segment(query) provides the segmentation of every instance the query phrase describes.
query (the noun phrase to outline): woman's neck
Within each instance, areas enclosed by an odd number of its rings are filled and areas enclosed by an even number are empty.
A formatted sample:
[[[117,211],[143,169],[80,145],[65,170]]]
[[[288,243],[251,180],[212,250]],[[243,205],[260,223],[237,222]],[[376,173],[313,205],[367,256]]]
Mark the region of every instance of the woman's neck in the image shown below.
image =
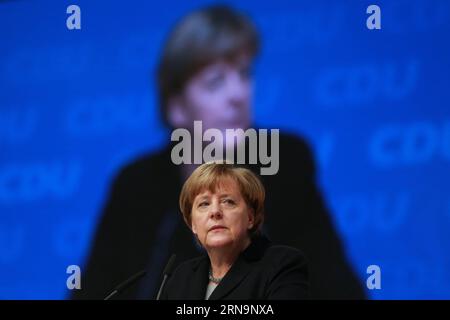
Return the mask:
[[[234,246],[227,247],[215,248],[208,250],[208,254],[210,259],[212,276],[216,278],[223,278],[237,259],[241,252],[245,250],[250,244],[250,240],[248,237],[241,246],[236,247]]]

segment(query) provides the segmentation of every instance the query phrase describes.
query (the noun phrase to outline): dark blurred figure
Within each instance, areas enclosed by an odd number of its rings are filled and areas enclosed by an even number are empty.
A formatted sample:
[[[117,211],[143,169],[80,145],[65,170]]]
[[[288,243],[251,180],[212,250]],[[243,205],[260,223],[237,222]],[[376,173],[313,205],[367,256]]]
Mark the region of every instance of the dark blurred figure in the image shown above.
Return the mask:
[[[171,158],[172,142],[167,147],[154,154],[146,156],[125,167],[117,176],[98,228],[87,265],[82,274],[82,289],[74,292],[73,299],[100,299],[105,297],[115,286],[140,270],[147,269],[149,273],[143,280],[117,298],[123,299],[155,299],[160,283],[162,270],[171,253],[178,254],[177,263],[199,255],[199,249],[189,229],[185,226],[178,207],[178,199],[182,184],[194,169],[194,165],[173,165]],[[247,129],[252,126],[251,102],[253,94],[251,64],[259,49],[259,39],[255,27],[247,17],[227,7],[213,6],[190,14],[179,22],[168,38],[161,57],[157,75],[158,79],[161,113],[166,124],[173,128],[186,128],[192,132],[194,120],[203,120],[203,130],[214,128],[221,130],[237,128]],[[310,299],[365,299],[365,293],[347,260],[340,241],[315,183],[315,166],[311,152],[303,140],[292,135],[280,134],[280,166],[278,174],[261,176],[267,192],[265,232],[273,242],[295,247],[303,251],[309,261],[311,286]],[[250,169],[259,174],[259,165],[251,165]]]

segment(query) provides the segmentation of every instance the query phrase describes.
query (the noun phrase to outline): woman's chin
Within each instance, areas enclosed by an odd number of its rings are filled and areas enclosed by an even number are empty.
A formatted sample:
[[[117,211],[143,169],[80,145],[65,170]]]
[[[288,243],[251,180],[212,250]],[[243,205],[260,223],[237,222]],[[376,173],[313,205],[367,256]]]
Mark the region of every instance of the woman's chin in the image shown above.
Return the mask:
[[[229,245],[231,242],[232,244],[232,240],[229,236],[225,235],[212,235],[214,236],[210,236],[207,241],[207,246],[211,248],[216,248]]]

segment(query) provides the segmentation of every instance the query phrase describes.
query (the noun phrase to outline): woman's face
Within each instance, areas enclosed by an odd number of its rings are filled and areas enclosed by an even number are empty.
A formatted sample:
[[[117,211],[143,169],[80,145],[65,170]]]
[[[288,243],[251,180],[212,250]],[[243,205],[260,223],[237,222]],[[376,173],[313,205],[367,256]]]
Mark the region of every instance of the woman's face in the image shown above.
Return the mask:
[[[214,128],[220,130],[225,137],[226,129],[241,129],[245,130],[251,125],[251,107],[253,92],[253,84],[251,72],[251,59],[245,55],[241,55],[233,64],[222,61],[217,61],[207,66],[191,78],[187,83],[182,94],[169,102],[169,121],[174,128],[187,128],[192,130],[194,121],[202,121],[203,130]],[[233,141],[226,141],[227,145],[232,146]],[[238,141],[243,140],[238,135]]]
[[[252,212],[241,195],[238,184],[231,178],[225,178],[212,194],[210,190],[203,191],[196,196],[193,203],[191,218],[192,231],[196,234],[203,247],[207,249],[229,246],[234,246],[238,247],[249,239],[248,232],[254,225],[254,216]]]

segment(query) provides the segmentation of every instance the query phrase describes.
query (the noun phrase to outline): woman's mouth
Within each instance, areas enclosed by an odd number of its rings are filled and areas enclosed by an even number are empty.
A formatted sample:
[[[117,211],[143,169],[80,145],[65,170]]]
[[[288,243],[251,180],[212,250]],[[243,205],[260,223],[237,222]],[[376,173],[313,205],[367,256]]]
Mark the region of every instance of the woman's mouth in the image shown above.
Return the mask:
[[[223,226],[218,226],[220,225],[211,227],[209,231],[213,231],[225,229],[225,227]]]

